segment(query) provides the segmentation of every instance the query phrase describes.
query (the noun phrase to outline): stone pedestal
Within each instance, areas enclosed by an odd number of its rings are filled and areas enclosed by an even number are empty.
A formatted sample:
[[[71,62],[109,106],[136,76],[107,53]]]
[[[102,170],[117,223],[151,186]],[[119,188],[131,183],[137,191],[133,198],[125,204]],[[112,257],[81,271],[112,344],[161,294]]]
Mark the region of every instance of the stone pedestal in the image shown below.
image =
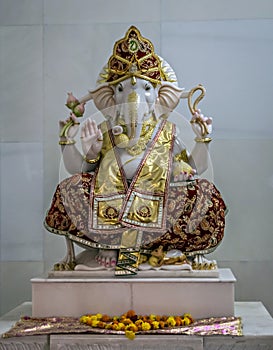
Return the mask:
[[[143,278],[139,277],[129,278],[84,278],[80,277],[58,278],[35,278],[31,279],[32,287],[32,315],[36,317],[57,316],[69,316],[78,317],[87,313],[105,313],[111,315],[119,315],[131,309],[135,310],[137,314],[182,314],[189,311],[195,319],[213,317],[234,316],[234,284],[236,280],[230,269],[219,269],[219,277],[210,277],[206,278],[196,277],[170,278]]]

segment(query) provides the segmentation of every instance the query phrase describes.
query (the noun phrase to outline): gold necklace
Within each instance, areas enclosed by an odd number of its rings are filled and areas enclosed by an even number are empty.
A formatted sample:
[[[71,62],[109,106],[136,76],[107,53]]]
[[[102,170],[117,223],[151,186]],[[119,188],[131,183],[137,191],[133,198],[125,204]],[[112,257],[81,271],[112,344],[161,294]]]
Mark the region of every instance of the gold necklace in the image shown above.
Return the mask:
[[[140,154],[145,150],[154,130],[155,127],[157,123],[157,121],[154,115],[153,114],[150,118],[145,121],[143,121],[142,126],[141,133],[139,139],[137,143],[131,147],[126,148],[127,151],[130,155],[135,156]]]

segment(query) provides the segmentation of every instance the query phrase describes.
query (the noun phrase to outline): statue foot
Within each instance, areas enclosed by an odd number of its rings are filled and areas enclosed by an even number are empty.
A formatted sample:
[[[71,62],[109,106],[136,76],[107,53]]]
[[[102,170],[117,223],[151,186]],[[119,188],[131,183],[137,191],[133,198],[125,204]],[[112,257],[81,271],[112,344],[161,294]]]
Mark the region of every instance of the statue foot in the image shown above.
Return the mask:
[[[75,257],[75,253],[74,249],[73,242],[66,237],[66,242],[67,250],[66,255],[62,261],[54,265],[54,271],[69,271],[74,270],[75,266],[76,266]]]
[[[217,264],[215,260],[209,260],[204,257],[205,256],[201,254],[197,254],[194,258],[192,264],[192,268],[195,270],[213,270],[217,268]]]
[[[76,263],[71,261],[70,262],[66,261],[62,261],[53,265],[55,266],[53,267],[54,271],[71,271],[75,269]]]
[[[96,257],[95,258],[98,263],[99,264],[104,267],[107,268],[113,268],[116,266],[117,260],[118,251],[116,250],[110,250],[100,249]]]

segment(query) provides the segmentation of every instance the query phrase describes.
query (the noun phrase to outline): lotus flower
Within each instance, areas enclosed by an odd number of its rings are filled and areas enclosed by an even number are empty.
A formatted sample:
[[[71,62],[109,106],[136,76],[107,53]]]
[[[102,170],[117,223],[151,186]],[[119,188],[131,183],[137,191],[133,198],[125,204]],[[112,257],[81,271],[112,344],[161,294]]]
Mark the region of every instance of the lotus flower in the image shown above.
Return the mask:
[[[76,116],[76,117],[80,117],[84,114],[85,110],[85,103],[81,103],[77,105],[76,105],[73,110],[73,111]]]
[[[69,94],[68,92],[68,97],[66,102],[66,106],[70,109],[72,110],[80,103],[76,97],[75,98],[71,92]]]

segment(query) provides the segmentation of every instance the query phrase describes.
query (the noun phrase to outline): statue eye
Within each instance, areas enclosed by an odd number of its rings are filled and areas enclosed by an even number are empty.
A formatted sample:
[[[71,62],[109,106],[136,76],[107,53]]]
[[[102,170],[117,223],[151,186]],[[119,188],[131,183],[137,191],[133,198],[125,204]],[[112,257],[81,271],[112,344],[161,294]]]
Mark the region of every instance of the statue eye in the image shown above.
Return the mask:
[[[151,86],[148,84],[145,85],[145,90],[148,91],[151,89]]]
[[[118,87],[118,91],[121,92],[123,91],[123,87],[122,84],[119,84]]]

